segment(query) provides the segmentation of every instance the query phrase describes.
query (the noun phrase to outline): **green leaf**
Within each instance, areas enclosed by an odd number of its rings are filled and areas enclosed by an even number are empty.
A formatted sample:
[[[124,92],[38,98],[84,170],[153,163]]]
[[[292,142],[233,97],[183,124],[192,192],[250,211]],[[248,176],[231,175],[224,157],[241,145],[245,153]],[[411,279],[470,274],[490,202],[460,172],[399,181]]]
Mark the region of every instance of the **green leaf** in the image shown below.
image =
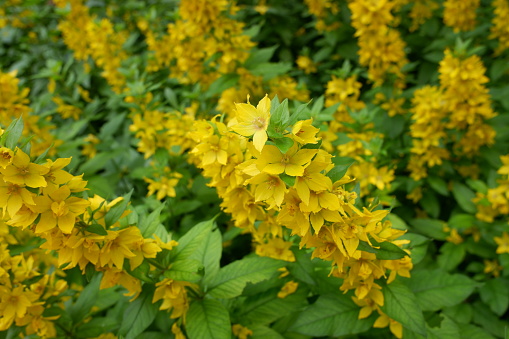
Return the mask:
[[[288,122],[288,126],[293,126],[297,121],[301,119],[301,116],[303,112],[307,109],[307,107],[311,101],[310,101],[307,103],[299,105],[293,114],[291,114],[291,115]]]
[[[89,225],[84,229],[88,232],[100,235],[108,235],[107,231],[106,231],[102,225],[98,224],[93,224]]]
[[[440,220],[428,219],[413,219],[409,222],[413,229],[426,236],[439,240],[445,240],[448,235],[443,229],[445,222]]]
[[[270,123],[274,125],[276,130],[276,132],[282,132],[286,127],[288,123],[290,115],[289,114],[288,103],[288,99],[284,99],[282,103],[272,112],[271,113]]]
[[[462,302],[472,293],[478,284],[470,278],[460,274],[449,274],[439,269],[434,270],[423,270],[412,272],[408,285],[415,294],[420,307],[425,311],[435,311],[447,307],[453,306]]]
[[[278,332],[271,328],[267,326],[261,325],[249,325],[248,329],[249,328],[253,333],[249,338],[252,339],[285,339],[285,337]]]
[[[367,243],[363,241],[359,241],[358,250],[364,251],[370,253],[374,253],[377,259],[384,260],[394,260],[402,258],[409,255],[403,249],[394,244],[389,242],[384,242],[376,244],[378,245],[372,244],[380,248],[374,248]]]
[[[116,113],[112,115],[108,122],[103,125],[100,130],[98,137],[101,141],[102,140],[112,139],[112,137],[126,120],[126,114],[119,114],[117,111]]]
[[[374,322],[374,318],[358,319],[360,308],[353,302],[349,296],[337,293],[339,294],[324,295],[320,296],[315,303],[303,310],[289,329],[290,331],[315,337],[330,336],[334,337],[350,335],[363,332],[369,329]]]
[[[245,68],[250,69],[254,68],[257,65],[263,63],[269,62],[273,55],[275,51],[279,46],[280,45],[274,45],[274,46],[263,48],[256,49],[251,51],[247,60],[245,61],[244,66]]]
[[[166,202],[164,202],[152,212],[150,214],[146,219],[144,219],[142,223],[140,223],[138,227],[139,227],[140,231],[144,238],[151,238],[160,223],[160,214],[163,209],[166,205]]]
[[[481,299],[484,303],[488,305],[493,312],[499,316],[502,316],[507,310],[509,306],[509,280],[502,278],[495,278],[487,281],[480,289],[480,293]]]
[[[465,185],[458,182],[453,182],[453,186],[452,190],[454,197],[458,203],[461,208],[465,211],[469,213],[474,214],[478,211],[475,205],[471,200],[476,197],[475,193],[469,188]]]
[[[423,208],[425,212],[429,214],[431,217],[436,218],[439,216],[440,212],[440,205],[436,195],[432,191],[428,190],[423,195],[419,203]]]
[[[346,173],[348,169],[356,160],[352,158],[346,157],[337,157],[332,159],[335,166],[327,173],[327,176],[331,179],[333,183],[341,179]]]
[[[117,319],[106,317],[97,317],[84,324],[78,327],[76,331],[77,338],[91,338],[100,336],[100,335],[114,330],[118,327],[118,323]]]
[[[477,339],[495,339],[495,337],[494,337],[484,330],[474,325],[468,324],[466,324],[459,327],[460,333],[460,338]]]
[[[500,319],[501,318],[492,313],[488,306],[480,301],[472,303],[475,311],[475,315],[473,318],[474,323],[480,325],[487,331],[495,336],[499,338],[504,338],[506,333],[508,329],[507,322]]]
[[[123,200],[119,202],[110,209],[106,214],[104,218],[105,220],[106,227],[108,228],[115,224],[125,211],[130,201],[132,193],[133,193],[134,189],[133,188],[130,192],[123,196]]]
[[[412,233],[407,233],[398,238],[398,240],[410,240],[410,243],[403,245],[403,249],[410,249],[411,253],[412,262],[414,266],[423,260],[426,255],[427,251],[428,245],[430,241],[428,238],[418,234]]]
[[[99,291],[99,287],[102,275],[97,273],[83,290],[74,304],[67,308],[67,312],[70,316],[73,322],[76,323],[84,319],[96,302],[96,298]]]
[[[175,253],[174,261],[184,260],[189,259],[193,259],[200,260],[204,255],[204,250],[203,243],[207,240],[214,225],[214,218],[206,221],[198,223],[181,238],[178,241],[179,244],[173,252]]]
[[[175,280],[180,280],[193,282],[197,282],[201,279],[201,275],[198,274],[198,272],[203,266],[201,262],[197,260],[193,259],[182,259],[184,260],[179,260],[171,264],[169,270],[165,271],[164,274],[165,277]]]
[[[275,144],[281,152],[282,153],[284,154],[293,146],[294,142],[292,139],[285,137],[281,138],[277,138],[273,140]]]
[[[265,257],[251,257],[238,260],[220,269],[218,273],[210,283],[208,287],[208,295],[213,297],[226,299],[233,298],[240,295],[247,283],[257,283],[269,278],[277,272],[277,269],[282,267],[286,264],[281,261]]]
[[[211,278],[216,275],[220,268],[220,261],[222,253],[222,237],[220,231],[216,229],[212,232],[203,244],[204,249],[203,254],[201,261],[203,263],[204,271],[204,278]]]
[[[475,220],[476,220],[474,216],[469,214],[455,214],[455,215],[451,217],[448,221],[448,225],[453,228],[458,229],[470,228],[470,227],[474,225]]]
[[[218,300],[210,299],[205,299],[203,300],[196,300],[192,302],[186,317],[186,331],[189,339],[200,339],[204,338],[211,339],[223,339],[232,337],[230,319],[228,311]]]
[[[395,280],[382,288],[382,290],[384,297],[384,304],[381,308],[389,317],[401,323],[403,327],[407,329],[423,336],[426,336],[426,330],[424,317],[415,295],[408,287],[398,280]]]
[[[154,285],[148,284],[143,285],[143,290],[137,299],[130,303],[125,311],[119,331],[119,335],[123,336],[127,339],[135,338],[148,328],[155,318],[158,311],[158,303],[152,303],[153,294],[155,289]]]
[[[284,62],[274,63],[270,63],[262,63],[258,64],[251,69],[253,75],[262,76],[265,81],[272,79],[279,75],[286,74],[292,67],[291,63]]]
[[[267,325],[273,322],[287,314],[294,312],[307,305],[306,299],[308,292],[306,289],[299,289],[294,293],[282,299],[277,297],[277,293],[279,292],[279,288],[275,289],[270,289],[264,292],[256,294],[246,299],[238,313],[236,313],[235,317],[243,321],[263,325]]]
[[[443,245],[440,249],[441,254],[437,257],[437,262],[440,267],[446,271],[450,271],[456,268],[464,259],[466,254],[466,250],[464,244],[457,245],[453,243],[448,242]]]
[[[5,146],[13,150],[18,142],[22,134],[24,126],[23,120],[21,116],[20,117],[12,121],[12,123],[8,126],[3,135],[2,140],[5,135]]]
[[[427,178],[427,181],[434,190],[440,194],[444,196],[449,196],[449,190],[447,184],[442,178],[435,176],[431,176]]]
[[[225,74],[213,82],[209,87],[205,94],[206,97],[212,97],[217,94],[222,93],[223,91],[236,85],[239,79],[239,75],[237,74]]]

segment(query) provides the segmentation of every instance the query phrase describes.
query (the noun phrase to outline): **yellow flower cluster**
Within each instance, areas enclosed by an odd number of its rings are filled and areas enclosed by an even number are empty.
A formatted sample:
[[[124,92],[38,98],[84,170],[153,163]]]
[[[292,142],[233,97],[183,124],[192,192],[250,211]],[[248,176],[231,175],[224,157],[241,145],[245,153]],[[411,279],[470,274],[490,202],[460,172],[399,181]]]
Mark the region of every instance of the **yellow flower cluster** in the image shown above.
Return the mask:
[[[306,0],[304,1],[308,9],[308,11],[318,19],[315,24],[315,28],[319,31],[331,31],[337,29],[340,25],[338,21],[328,24],[326,23],[326,19],[328,15],[334,15],[338,13],[339,9],[338,4],[333,1],[329,0]]]
[[[361,243],[369,247],[385,242],[401,245],[406,242],[394,240],[405,232],[392,229],[390,222],[381,220],[388,214],[388,210],[360,210],[355,206],[356,194],[347,190],[345,185],[352,181],[347,175],[334,183],[326,174],[333,168],[332,155],[325,151],[314,147],[318,142],[317,134],[319,130],[312,125],[312,120],[300,120],[280,131],[284,142],[292,145],[284,151],[272,144],[267,144],[268,137],[267,132],[271,123],[271,102],[267,95],[256,107],[248,103],[236,104],[235,114],[226,125],[215,118],[210,121],[196,121],[193,137],[199,144],[191,153],[197,158],[205,176],[211,178],[210,185],[216,188],[223,201],[221,205],[224,211],[231,214],[236,226],[252,233],[257,253],[282,260],[295,261],[290,249],[292,242],[286,240],[284,226],[300,238],[300,247],[313,248],[313,256],[332,262],[331,274],[345,279],[341,290],[355,290],[356,298],[364,302],[375,301],[371,309],[383,314],[378,306],[383,305],[383,298],[379,285],[374,281],[385,276],[387,269],[391,271],[388,282],[392,281],[397,274],[408,277],[412,264],[409,256],[396,260],[378,260],[375,254],[358,249]]]
[[[414,31],[418,29],[426,20],[430,19],[433,15],[433,11],[439,8],[441,6],[434,0],[417,0],[413,1],[413,5],[411,11],[409,15],[412,20],[412,25],[409,30]]]
[[[115,32],[112,22],[108,19],[104,18],[97,22],[95,17],[89,13],[88,7],[84,5],[83,0],[57,0],[55,2],[58,7],[63,8],[70,4],[70,11],[65,18],[59,23],[58,27],[62,33],[65,44],[74,51],[74,55],[77,60],[86,60],[90,56],[97,66],[103,69],[101,74],[107,81],[115,92],[121,93],[125,84],[125,78],[119,71],[123,60],[127,59],[127,53],[121,48],[128,36],[128,32],[125,31]]]
[[[476,24],[476,11],[480,4],[480,0],[446,0],[443,5],[444,7],[443,18],[445,26],[446,25],[453,28],[455,32],[472,30]]]
[[[489,80],[484,74],[486,70],[478,56],[474,55],[467,58],[455,57],[450,50],[446,50],[444,59],[440,63],[440,87],[434,86],[426,86],[415,91],[412,101],[413,106],[412,113],[414,122],[411,127],[411,134],[413,141],[412,153],[408,167],[414,180],[419,180],[427,176],[427,168],[440,164],[451,156],[450,152],[446,149],[445,144],[449,142],[454,142],[453,152],[457,155],[470,157],[478,153],[481,146],[494,144],[495,130],[485,122],[497,115],[491,108],[491,100],[488,90],[485,85]],[[462,131],[460,138],[447,131]]]
[[[494,7],[494,16],[492,20],[492,25],[493,25],[490,29],[491,33],[489,37],[492,39],[498,39],[499,45],[496,50],[496,54],[499,55],[504,51],[509,48],[509,28],[507,24],[507,18],[509,15],[509,3],[504,0],[494,0],[492,4]]]
[[[38,265],[47,258],[39,253],[26,252],[18,255],[11,255],[4,237],[0,236],[2,242],[0,246],[0,331],[6,331],[14,324],[21,327],[26,326],[25,331],[26,335],[36,335],[43,338],[56,337],[55,327],[52,321],[59,317],[43,315],[46,308],[52,306],[52,302],[47,299],[54,299],[68,288],[66,281],[57,278],[57,272],[48,273],[49,269],[45,272],[40,269],[46,265]]]
[[[360,64],[368,67],[368,75],[370,80],[373,81],[375,86],[380,86],[386,81],[389,74],[396,76],[395,88],[400,88],[404,87],[404,76],[401,69],[407,62],[406,56],[404,50],[405,44],[397,30],[392,27],[395,23],[395,19],[391,12],[397,4],[397,1],[385,0],[374,1],[368,0],[351,0],[348,5],[351,12],[352,25],[356,30],[354,36],[358,38]]]
[[[496,217],[503,215],[509,215],[509,155],[500,156],[503,165],[498,169],[497,173],[503,177],[497,181],[497,186],[493,188],[489,188],[486,193],[477,192],[477,196],[474,200],[477,205],[477,210],[476,217],[480,220],[487,222],[492,223]]]
[[[166,149],[172,154],[181,154],[190,149],[195,143],[189,138],[188,133],[194,121],[194,116],[187,114],[183,114],[179,112],[163,112],[156,110],[145,110],[141,113],[135,113],[132,117],[133,122],[130,126],[130,131],[135,133],[135,137],[139,139],[138,147],[138,151],[143,154],[147,158],[151,157],[159,148]]]
[[[25,136],[33,136],[32,141],[32,153],[37,155],[41,154],[49,148],[51,144],[58,146],[63,142],[56,140],[50,132],[54,127],[50,122],[50,117],[43,119],[36,115],[31,114],[31,108],[28,106],[29,102],[28,95],[30,89],[26,88],[20,90],[18,86],[19,81],[16,77],[16,72],[4,73],[0,71],[0,121],[12,121],[22,116],[25,124],[23,134]],[[50,150],[49,153],[53,154],[55,150]]]
[[[109,203],[99,196],[94,196],[87,199],[72,196],[72,193],[86,191],[86,182],[82,180],[82,176],[73,176],[63,169],[72,159],[58,159],[54,162],[50,160],[41,165],[31,162],[29,156],[17,147],[14,151],[4,147],[0,151],[2,155],[2,162],[0,166],[0,208],[2,209],[4,222],[13,227],[29,228],[38,236],[47,241],[40,248],[57,251],[58,255],[58,265],[68,269],[79,266],[83,273],[90,263],[96,270],[104,272],[100,288],[105,288],[120,284],[127,288],[130,294],[136,296],[141,292],[141,284],[139,280],[131,276],[125,271],[124,260],[129,259],[129,268],[133,270],[143,263],[145,258],[153,258],[164,248],[169,249],[177,244],[173,241],[167,244],[162,243],[160,239],[144,238],[136,226],[121,227],[118,220],[108,226],[106,216],[109,210],[122,202],[123,198],[116,199]],[[127,215],[129,211],[124,211],[119,220]]]
[[[163,68],[169,68],[172,76],[184,84],[190,84],[199,82],[206,86],[214,81],[222,74],[232,73],[237,68],[238,64],[246,60],[253,45],[248,36],[243,35],[243,23],[229,18],[228,15],[233,15],[238,10],[235,5],[225,0],[216,1],[206,0],[195,1],[185,0],[180,2],[179,13],[179,20],[167,26],[167,34],[160,37],[147,27],[143,29],[149,49],[154,55],[148,67],[148,71],[157,71]]]
[[[176,318],[185,317],[186,313],[189,308],[189,300],[188,302],[186,287],[195,287],[194,284],[184,281],[177,281],[167,278],[157,283],[152,302],[154,303],[160,300],[164,300],[159,308],[161,310],[172,310],[171,318]]]
[[[329,122],[327,131],[320,132],[323,141],[322,145],[328,152],[333,153],[337,151],[340,156],[355,159],[356,161],[348,170],[347,174],[353,177],[359,182],[361,191],[360,192],[361,197],[370,194],[369,186],[374,185],[381,190],[390,187],[390,182],[394,181],[394,170],[389,170],[387,166],[378,168],[376,158],[370,150],[365,147],[365,143],[376,138],[383,138],[382,134],[373,131],[373,124],[364,125],[362,131],[357,131],[350,127],[344,123],[351,123],[354,121],[350,114],[351,111],[355,112],[365,108],[365,103],[359,99],[360,93],[361,83],[357,81],[357,76],[353,75],[344,79],[332,75],[332,80],[327,83],[325,106],[329,107],[338,103],[340,104],[334,114],[334,120]],[[337,133],[344,133],[351,140],[335,147],[331,143],[337,139]]]

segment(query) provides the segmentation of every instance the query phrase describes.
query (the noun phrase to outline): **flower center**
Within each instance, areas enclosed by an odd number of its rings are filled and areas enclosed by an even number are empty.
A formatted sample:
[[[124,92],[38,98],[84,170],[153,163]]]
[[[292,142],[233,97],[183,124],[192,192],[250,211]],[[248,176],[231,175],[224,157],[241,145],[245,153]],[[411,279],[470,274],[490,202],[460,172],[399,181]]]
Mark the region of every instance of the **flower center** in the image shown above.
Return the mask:
[[[264,129],[265,125],[266,125],[266,121],[265,119],[261,117],[258,117],[254,119],[253,122],[254,127],[255,127],[259,129]]]

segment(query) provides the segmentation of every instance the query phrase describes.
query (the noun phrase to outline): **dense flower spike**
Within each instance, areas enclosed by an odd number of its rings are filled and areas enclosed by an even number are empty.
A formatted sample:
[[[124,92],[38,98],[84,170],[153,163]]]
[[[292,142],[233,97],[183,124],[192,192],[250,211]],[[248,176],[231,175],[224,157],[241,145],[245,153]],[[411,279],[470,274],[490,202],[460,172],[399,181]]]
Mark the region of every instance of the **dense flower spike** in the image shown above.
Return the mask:
[[[290,136],[297,130],[301,131],[307,123],[307,138],[295,138],[292,146],[284,150],[256,139],[246,142],[254,132],[239,133],[239,114],[245,114],[249,123],[262,113],[269,117],[270,101],[266,96],[256,108],[250,104],[237,104],[237,112],[226,126],[215,119],[208,122],[196,122],[194,135],[200,144],[191,152],[199,158],[198,162],[223,200],[222,206],[226,212],[231,213],[236,226],[250,230],[256,243],[256,254],[289,261],[295,261],[294,256],[289,250],[293,242],[284,241],[286,231],[280,227],[285,225],[292,235],[300,236],[300,247],[314,248],[313,256],[332,262],[332,275],[344,278],[343,291],[354,289],[358,299],[367,301],[378,286],[373,280],[383,278],[387,269],[391,271],[389,283],[398,274],[408,277],[412,264],[408,257],[398,260],[399,265],[390,260],[378,260],[375,255],[358,249],[360,241],[369,246],[382,242],[391,242],[405,232],[392,229],[389,221],[382,221],[389,211],[371,211],[365,208],[360,211],[355,205],[356,193],[346,191],[345,184],[352,181],[348,176],[333,183],[327,173],[333,166],[330,154],[323,150],[306,147],[316,143],[317,128],[312,129],[311,120],[297,121],[280,132],[284,136]],[[225,145],[222,149],[226,153],[227,163],[222,162],[217,156],[214,161],[209,161],[207,153],[199,150],[209,149],[218,144],[218,138],[226,140],[233,138],[238,140],[233,147]],[[357,266],[368,260],[375,269],[359,276]],[[296,289],[296,284],[289,282],[278,297],[283,298]],[[385,181],[375,182],[375,185],[383,187]],[[291,185],[286,179],[292,177],[296,178]],[[378,308],[379,313],[384,316],[383,312]],[[384,298],[376,295],[380,301]]]

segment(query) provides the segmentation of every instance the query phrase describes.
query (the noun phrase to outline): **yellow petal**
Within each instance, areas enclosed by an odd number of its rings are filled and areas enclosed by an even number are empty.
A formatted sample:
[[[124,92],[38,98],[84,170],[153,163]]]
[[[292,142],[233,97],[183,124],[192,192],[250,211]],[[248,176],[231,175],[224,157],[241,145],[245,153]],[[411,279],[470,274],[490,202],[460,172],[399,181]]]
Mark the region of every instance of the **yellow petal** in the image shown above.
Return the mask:
[[[267,135],[265,131],[266,130],[258,130],[254,135],[253,139],[253,143],[256,149],[261,152],[265,144],[268,139]]]

